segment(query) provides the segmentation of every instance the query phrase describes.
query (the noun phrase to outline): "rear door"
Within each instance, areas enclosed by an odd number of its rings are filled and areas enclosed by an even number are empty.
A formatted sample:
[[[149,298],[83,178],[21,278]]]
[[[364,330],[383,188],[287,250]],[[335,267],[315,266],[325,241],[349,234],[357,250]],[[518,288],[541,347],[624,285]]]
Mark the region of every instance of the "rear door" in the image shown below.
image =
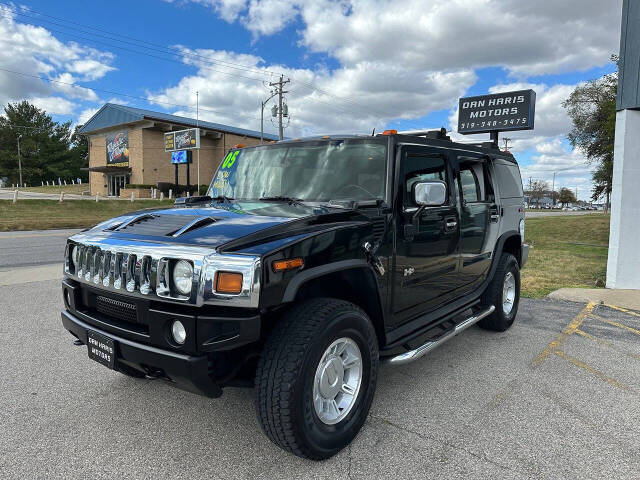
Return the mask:
[[[488,158],[479,154],[461,152],[454,153],[456,169],[455,179],[458,202],[460,206],[460,272],[461,294],[467,293],[474,290],[483,282],[487,275],[490,267],[494,244],[500,218],[500,209],[496,202],[492,178],[492,171],[490,162]]]
[[[448,154],[440,149],[417,146],[404,146],[401,152],[397,169],[396,183],[398,190],[396,197],[396,252],[394,268],[394,287],[393,302],[394,324],[404,323],[418,315],[436,308],[451,298],[458,284],[458,270],[459,214],[456,205],[456,197],[453,187],[453,172]],[[440,180],[447,184],[447,201],[445,205],[436,207],[428,207],[421,210],[413,201],[413,187],[417,181]]]

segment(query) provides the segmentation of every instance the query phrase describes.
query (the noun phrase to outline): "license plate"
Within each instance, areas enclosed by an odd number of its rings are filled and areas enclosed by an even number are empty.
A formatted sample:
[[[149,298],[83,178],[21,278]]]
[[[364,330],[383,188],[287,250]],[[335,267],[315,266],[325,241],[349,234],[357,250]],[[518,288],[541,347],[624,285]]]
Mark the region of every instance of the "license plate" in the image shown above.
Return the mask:
[[[111,369],[114,369],[115,365],[115,341],[94,331],[88,330],[87,335],[88,357],[106,366]]]

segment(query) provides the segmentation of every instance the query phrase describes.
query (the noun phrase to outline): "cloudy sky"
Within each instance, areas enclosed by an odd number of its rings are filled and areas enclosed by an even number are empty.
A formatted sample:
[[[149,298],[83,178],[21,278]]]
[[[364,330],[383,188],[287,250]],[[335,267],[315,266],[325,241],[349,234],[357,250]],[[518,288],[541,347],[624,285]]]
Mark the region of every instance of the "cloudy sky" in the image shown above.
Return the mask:
[[[537,94],[535,131],[509,133],[526,184],[530,178],[550,181],[557,170],[556,186],[578,187],[579,198],[587,199],[591,188],[589,172],[581,152],[572,150],[566,139],[571,124],[561,104],[577,84],[614,71],[610,56],[618,51],[622,0],[407,0],[403,1],[267,0],[113,0],[105,1],[37,0],[12,4],[0,0],[0,102],[29,99],[59,119],[82,123],[107,101],[195,117],[196,92],[200,92],[200,118],[259,131],[261,100],[269,95],[268,83],[282,74],[289,78],[287,101],[291,117],[285,136],[325,133],[361,133],[393,127],[399,130],[446,127],[456,133],[458,97],[533,87]],[[266,131],[275,131],[270,118],[266,116]]]

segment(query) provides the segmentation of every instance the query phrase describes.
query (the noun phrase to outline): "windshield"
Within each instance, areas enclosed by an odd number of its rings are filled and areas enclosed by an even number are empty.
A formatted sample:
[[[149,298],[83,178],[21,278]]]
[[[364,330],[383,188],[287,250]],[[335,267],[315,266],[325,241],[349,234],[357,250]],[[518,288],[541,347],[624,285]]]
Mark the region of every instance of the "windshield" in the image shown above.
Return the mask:
[[[239,199],[258,199],[267,197],[288,197],[313,202],[326,202],[332,200],[360,200],[384,199],[386,171],[387,146],[386,139],[320,141],[312,144],[285,144],[230,151],[222,161],[207,193],[212,197],[224,196]]]

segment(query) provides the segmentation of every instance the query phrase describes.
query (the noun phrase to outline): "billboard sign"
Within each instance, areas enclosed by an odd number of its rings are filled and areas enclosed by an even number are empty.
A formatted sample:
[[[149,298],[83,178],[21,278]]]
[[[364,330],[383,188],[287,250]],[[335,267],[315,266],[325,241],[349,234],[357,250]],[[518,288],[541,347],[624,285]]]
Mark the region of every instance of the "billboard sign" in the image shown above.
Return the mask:
[[[179,151],[175,151],[171,152],[171,163],[174,164],[183,164],[190,163],[190,158],[189,151],[185,150],[181,150]]]
[[[463,98],[459,99],[459,109],[458,130],[459,134],[468,134],[485,133],[497,131],[530,130],[534,128],[535,106],[536,93],[531,89],[525,90]]]
[[[107,158],[106,160],[107,166],[120,167],[127,167],[129,164],[129,154],[128,131],[121,131],[106,135],[106,154]]]
[[[178,150],[199,149],[200,147],[200,133],[199,128],[193,128],[172,132],[168,132],[164,134],[165,148],[165,152],[170,152]]]

